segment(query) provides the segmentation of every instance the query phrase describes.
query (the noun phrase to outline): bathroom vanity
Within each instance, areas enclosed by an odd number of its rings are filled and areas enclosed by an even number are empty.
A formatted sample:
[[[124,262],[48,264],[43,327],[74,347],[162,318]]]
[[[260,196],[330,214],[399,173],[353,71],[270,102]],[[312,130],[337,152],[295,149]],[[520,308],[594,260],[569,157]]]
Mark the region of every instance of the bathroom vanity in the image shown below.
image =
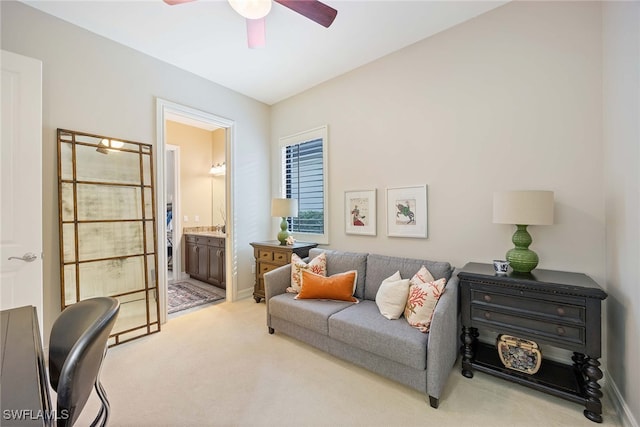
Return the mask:
[[[215,232],[195,232],[191,233],[185,233],[185,272],[195,279],[226,289],[225,252],[225,247],[226,237],[223,233]]]

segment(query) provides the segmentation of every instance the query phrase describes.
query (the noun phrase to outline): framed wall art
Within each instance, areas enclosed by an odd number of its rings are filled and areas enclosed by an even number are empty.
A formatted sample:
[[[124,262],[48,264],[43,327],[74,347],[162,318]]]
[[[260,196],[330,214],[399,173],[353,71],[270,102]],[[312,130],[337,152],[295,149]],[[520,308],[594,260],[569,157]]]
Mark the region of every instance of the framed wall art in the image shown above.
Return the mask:
[[[353,191],[345,191],[345,230],[346,234],[354,234],[376,236],[376,189],[373,190]]]
[[[416,186],[387,188],[386,193],[387,219],[387,236],[396,237],[427,238],[427,185]]]

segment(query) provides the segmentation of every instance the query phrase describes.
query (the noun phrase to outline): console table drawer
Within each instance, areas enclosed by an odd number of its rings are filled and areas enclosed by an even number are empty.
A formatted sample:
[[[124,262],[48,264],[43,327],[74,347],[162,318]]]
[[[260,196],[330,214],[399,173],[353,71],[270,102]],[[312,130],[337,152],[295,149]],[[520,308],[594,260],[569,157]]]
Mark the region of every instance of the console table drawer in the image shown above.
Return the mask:
[[[499,307],[525,313],[535,314],[537,316],[549,317],[549,321],[559,320],[563,322],[569,322],[581,325],[585,325],[585,306],[571,305],[561,302],[514,296],[505,294],[481,290],[471,289],[471,303],[476,304],[489,305],[493,307]]]
[[[570,342],[582,346],[585,344],[585,328],[579,327],[519,316],[485,309],[481,307],[473,306],[471,310],[471,315],[472,321],[481,322],[503,328],[506,326],[524,333],[529,337],[541,336],[546,338],[564,343]]]
[[[257,259],[260,261],[271,261],[273,260],[274,252],[270,250],[258,250],[258,255]]]
[[[279,263],[287,263],[290,261],[289,256],[290,254],[277,251],[273,253],[273,260]]]
[[[261,278],[264,274],[277,268],[281,266],[277,265],[264,263],[261,263],[259,269],[259,274]]]

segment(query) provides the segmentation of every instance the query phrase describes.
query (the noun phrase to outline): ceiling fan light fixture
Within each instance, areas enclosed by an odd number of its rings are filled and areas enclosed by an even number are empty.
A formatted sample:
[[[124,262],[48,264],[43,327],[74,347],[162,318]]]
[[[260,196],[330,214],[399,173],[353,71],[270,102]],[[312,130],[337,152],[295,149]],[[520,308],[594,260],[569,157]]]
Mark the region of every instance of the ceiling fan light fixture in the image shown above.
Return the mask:
[[[270,12],[272,5],[272,0],[228,0],[232,8],[238,13],[242,16],[248,19],[260,19],[266,16]]]

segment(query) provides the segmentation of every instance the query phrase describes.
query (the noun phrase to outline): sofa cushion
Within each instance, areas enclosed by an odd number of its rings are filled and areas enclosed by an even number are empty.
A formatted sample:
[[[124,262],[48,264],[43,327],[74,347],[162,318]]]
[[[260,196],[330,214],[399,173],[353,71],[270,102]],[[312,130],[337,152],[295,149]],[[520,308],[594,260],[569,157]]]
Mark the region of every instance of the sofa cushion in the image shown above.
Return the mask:
[[[357,278],[357,270],[353,270],[343,273],[338,273],[328,277],[316,274],[309,271],[302,271],[303,280],[302,287],[295,299],[324,299],[346,301],[358,303],[357,299],[353,297]]]
[[[328,319],[331,315],[352,305],[354,303],[344,301],[322,300],[298,300],[294,299],[296,294],[286,293],[272,297],[269,301],[269,314],[297,325],[314,331],[321,334],[328,335]]]
[[[323,276],[327,276],[326,261],[326,257],[322,254],[309,261],[309,263],[304,262],[295,252],[291,257],[291,287],[286,290],[296,293],[300,291],[303,281],[302,272],[306,270]]]
[[[399,270],[402,278],[411,278],[420,270],[423,265],[429,270],[435,279],[445,278],[447,281],[451,276],[453,270],[449,262],[437,262],[426,260],[421,260],[380,255],[368,254],[366,264],[366,273],[363,299],[374,301],[378,290],[383,280]]]
[[[345,252],[314,248],[309,251],[309,258],[312,259],[324,252],[327,260],[327,276],[352,270],[356,270],[358,275],[354,296],[359,299],[363,299],[366,275],[367,253]]]
[[[375,302],[365,300],[356,305],[352,305],[332,315],[329,319],[329,337],[366,351],[416,369],[422,370],[426,369],[428,334],[424,334],[409,325],[405,319],[389,320],[381,315]]]

